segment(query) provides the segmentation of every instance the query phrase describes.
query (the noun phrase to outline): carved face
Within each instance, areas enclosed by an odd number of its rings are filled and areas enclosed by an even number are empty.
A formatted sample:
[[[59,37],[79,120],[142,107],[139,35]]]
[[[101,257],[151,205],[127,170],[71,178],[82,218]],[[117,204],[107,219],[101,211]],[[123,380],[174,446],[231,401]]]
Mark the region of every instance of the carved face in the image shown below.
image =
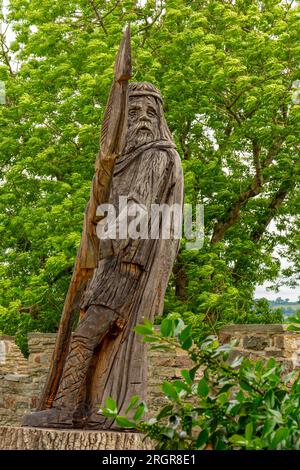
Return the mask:
[[[128,117],[128,130],[126,148],[127,151],[143,144],[159,139],[159,119],[157,105],[154,97],[150,96],[134,96],[129,100]]]

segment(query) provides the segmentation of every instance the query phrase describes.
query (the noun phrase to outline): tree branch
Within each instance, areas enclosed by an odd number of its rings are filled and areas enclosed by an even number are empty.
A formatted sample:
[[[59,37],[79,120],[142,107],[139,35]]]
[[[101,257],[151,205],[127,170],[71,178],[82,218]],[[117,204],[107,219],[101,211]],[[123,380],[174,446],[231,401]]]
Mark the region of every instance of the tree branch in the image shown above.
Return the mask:
[[[102,21],[105,18],[116,9],[119,4],[120,4],[121,0],[117,0],[112,8],[107,11],[102,17]]]
[[[95,4],[94,0],[89,0],[90,5],[91,5],[98,20],[105,34],[108,35],[108,33],[103,22],[103,19],[96,5]]]
[[[255,243],[259,243],[266,231],[269,225],[276,215],[289,194],[292,191],[296,184],[296,180],[290,179],[282,182],[279,188],[275,193],[265,211],[257,228],[256,228],[251,232],[250,237],[251,241]],[[249,256],[249,252],[247,253],[241,253],[240,258],[236,262],[232,270],[233,279],[237,282],[242,278],[241,274],[243,265],[243,259],[245,256]],[[300,165],[300,160],[296,163]]]
[[[273,145],[269,151],[266,159],[261,164],[260,159],[260,149],[258,144],[255,139],[252,141],[253,149],[253,159],[256,173],[247,189],[241,193],[235,203],[228,209],[224,218],[216,223],[211,240],[211,245],[218,243],[224,236],[226,231],[233,225],[236,223],[240,216],[240,209],[249,199],[258,195],[262,190],[263,185],[261,169],[269,166],[280,150],[282,145],[283,139],[281,139]]]
[[[147,22],[147,18],[146,17],[146,22],[145,26],[141,27],[137,32],[137,34],[143,31],[150,29],[160,17],[162,13],[164,8],[163,3],[161,0],[160,4],[160,8],[157,13],[152,20],[152,22],[150,23]]]
[[[253,139],[252,142],[253,160],[255,168],[255,177],[256,185],[258,189],[261,189],[263,184],[263,179],[261,171],[260,152],[260,147],[256,139]]]
[[[253,230],[250,237],[253,242],[259,242],[261,239],[267,228],[290,192],[296,185],[296,181],[291,179],[286,181],[283,181],[279,189],[277,190],[269,204],[263,216],[262,220],[257,228]],[[300,161],[297,163],[300,164]]]
[[[0,40],[1,52],[4,62],[7,66],[9,70],[11,77],[14,77],[15,75],[12,68],[10,63],[10,59],[8,55],[9,49],[5,42],[5,38],[4,34],[0,33]]]
[[[185,131],[180,134],[180,144],[183,152],[184,158],[184,160],[189,160],[190,156],[190,148],[188,143],[186,143],[187,136],[190,131],[191,127],[191,121],[189,121],[186,123],[186,127]]]
[[[173,268],[174,279],[175,289],[175,294],[178,299],[182,301],[186,301],[187,299],[187,291],[188,281],[186,272],[185,265],[181,257],[181,253],[179,252],[178,256]]]

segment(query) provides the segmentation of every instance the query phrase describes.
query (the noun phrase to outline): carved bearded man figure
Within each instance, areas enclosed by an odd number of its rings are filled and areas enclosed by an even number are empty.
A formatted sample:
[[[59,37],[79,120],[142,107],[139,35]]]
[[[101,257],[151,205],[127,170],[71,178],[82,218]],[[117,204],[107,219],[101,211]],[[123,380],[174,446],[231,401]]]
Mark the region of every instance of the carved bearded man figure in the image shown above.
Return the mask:
[[[165,239],[161,235],[162,215],[156,213],[160,236],[144,238],[127,236],[121,239],[117,237],[101,239],[99,245],[98,265],[81,299],[81,320],[73,335],[57,393],[50,409],[28,414],[23,425],[46,427],[70,427],[106,429],[114,427],[114,423],[96,413],[109,395],[117,402],[120,414],[124,414],[132,394],[145,398],[147,379],[145,346],[134,331],[134,327],[146,318],[153,321],[155,315],[161,314],[166,287],[178,249],[179,239],[174,236],[174,227],[171,223],[170,237]],[[183,178],[180,160],[164,117],[160,92],[150,83],[130,83],[128,98],[128,129],[124,150],[115,163],[109,201],[116,209],[117,222],[123,221],[124,213],[119,207],[119,196],[127,197],[127,212],[133,207],[141,207],[148,216],[147,223],[149,227],[153,221],[152,204],[163,204],[183,208]]]

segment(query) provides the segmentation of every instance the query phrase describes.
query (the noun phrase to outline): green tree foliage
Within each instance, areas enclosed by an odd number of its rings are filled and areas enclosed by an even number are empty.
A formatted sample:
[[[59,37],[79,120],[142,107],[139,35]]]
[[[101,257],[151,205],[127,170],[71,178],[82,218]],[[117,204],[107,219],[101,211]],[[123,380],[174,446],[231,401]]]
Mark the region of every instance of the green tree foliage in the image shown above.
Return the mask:
[[[155,331],[150,322],[137,326],[136,331],[144,336],[144,341],[151,344],[154,349],[176,348],[180,347],[188,352],[194,363],[190,370],[185,369],[181,371],[181,379],[163,383],[162,390],[167,399],[167,404],[161,408],[156,416],[145,419],[144,414],[148,411],[145,403],[141,402],[138,396],[133,396],[126,411],[127,416],[119,416],[116,403],[108,397],[105,404],[100,410],[103,415],[116,420],[120,427],[133,428],[143,433],[153,441],[157,449],[164,450],[190,449],[239,450],[300,450],[299,411],[299,371],[294,371],[288,374],[280,363],[276,363],[276,359],[253,361],[240,357],[228,361],[232,345],[219,345],[216,337],[209,335],[199,348],[192,344],[191,325],[186,326],[181,320],[173,320],[165,318],[161,326],[160,332]]]
[[[295,282],[295,271],[300,262],[297,258],[299,189],[296,185],[299,166],[299,136],[300,108],[295,97],[294,82],[299,79],[300,40],[300,10],[296,2],[273,0],[222,0],[149,0],[144,2],[109,0],[10,0],[6,21],[14,31],[15,39],[10,43],[5,27],[0,37],[0,80],[6,84],[6,105],[0,105],[1,212],[0,295],[0,330],[22,337],[27,330],[53,331],[57,327],[80,237],[84,208],[88,198],[95,156],[98,150],[99,128],[112,78],[114,58],[125,22],[131,21],[134,62],[134,80],[151,81],[160,88],[165,99],[166,115],[183,161],[187,202],[205,204],[205,245],[200,251],[187,251],[183,242],[167,298],[166,311],[186,312],[197,323],[199,314],[209,321],[261,321],[262,317],[253,301],[254,286],[267,280],[276,282],[280,273],[280,260],[272,252],[277,246],[292,265],[284,273],[291,283]],[[266,229],[273,220],[278,230],[271,233]]]

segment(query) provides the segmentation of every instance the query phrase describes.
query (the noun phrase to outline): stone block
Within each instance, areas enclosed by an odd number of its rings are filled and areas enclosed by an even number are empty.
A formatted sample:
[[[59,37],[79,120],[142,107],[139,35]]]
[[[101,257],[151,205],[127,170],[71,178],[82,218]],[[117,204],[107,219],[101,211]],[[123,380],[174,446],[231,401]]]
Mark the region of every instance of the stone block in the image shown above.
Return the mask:
[[[243,341],[243,345],[245,349],[253,350],[258,351],[264,350],[270,343],[270,339],[264,336],[246,336]]]
[[[5,380],[9,381],[18,382],[22,382],[22,383],[26,382],[30,382],[31,380],[29,376],[28,375],[14,374],[6,374],[5,376]]]
[[[175,364],[177,368],[180,367],[182,367],[182,369],[189,369],[193,367],[193,363],[189,356],[179,356],[176,358],[176,362]]]
[[[268,335],[278,333],[285,333],[284,329],[284,325],[280,324],[233,324],[224,326],[220,329],[220,333],[226,333],[234,337],[236,333],[241,334],[263,334]]]
[[[280,350],[271,350],[273,349],[265,351],[265,353],[268,358],[272,357],[274,358],[278,358],[282,357],[282,351]]]
[[[225,344],[225,343],[229,343],[231,340],[232,339],[232,335],[226,331],[222,331],[222,328],[219,335],[219,339],[220,343]]]
[[[275,336],[274,339],[274,345],[276,348],[283,349],[285,345],[284,340],[284,336],[282,335],[278,336]]]

